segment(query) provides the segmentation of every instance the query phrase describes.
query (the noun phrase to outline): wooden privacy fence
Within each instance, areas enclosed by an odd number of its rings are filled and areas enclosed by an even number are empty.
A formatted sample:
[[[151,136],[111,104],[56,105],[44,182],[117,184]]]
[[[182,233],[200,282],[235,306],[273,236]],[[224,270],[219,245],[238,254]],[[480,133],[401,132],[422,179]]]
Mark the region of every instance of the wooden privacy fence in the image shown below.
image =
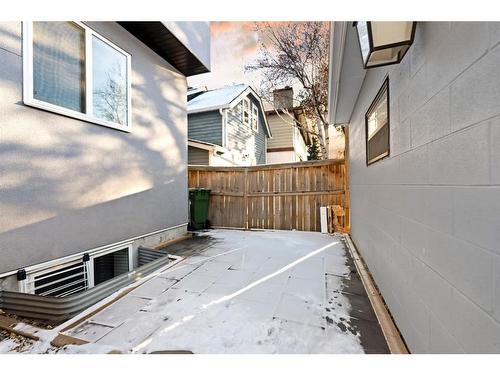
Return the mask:
[[[209,208],[209,222],[214,227],[225,227],[249,229],[254,228],[311,231],[320,231],[320,206],[342,206],[343,216],[337,218],[342,231],[349,231],[349,206],[346,171],[343,159],[318,161],[246,167],[222,167],[188,166],[188,183],[190,188],[206,188],[211,189]]]

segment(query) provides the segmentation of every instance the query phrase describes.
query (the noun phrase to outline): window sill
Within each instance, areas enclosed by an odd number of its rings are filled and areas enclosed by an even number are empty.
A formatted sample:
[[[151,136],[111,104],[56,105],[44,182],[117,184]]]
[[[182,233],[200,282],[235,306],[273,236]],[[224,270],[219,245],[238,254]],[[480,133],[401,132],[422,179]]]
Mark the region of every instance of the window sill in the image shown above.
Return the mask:
[[[61,115],[94,124],[118,130],[129,133],[131,130],[131,126],[126,126],[117,124],[104,120],[93,117],[86,114],[75,111],[58,106],[35,99],[25,99],[23,101],[25,105]]]
[[[389,151],[387,151],[369,161],[367,161],[367,166],[369,166],[379,161],[388,157],[389,157]]]

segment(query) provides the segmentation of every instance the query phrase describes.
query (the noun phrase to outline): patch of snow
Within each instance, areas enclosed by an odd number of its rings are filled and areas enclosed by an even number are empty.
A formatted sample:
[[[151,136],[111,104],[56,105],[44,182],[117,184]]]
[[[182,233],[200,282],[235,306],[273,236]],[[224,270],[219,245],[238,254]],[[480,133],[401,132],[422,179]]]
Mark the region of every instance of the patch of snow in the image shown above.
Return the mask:
[[[217,108],[222,107],[230,103],[244,91],[249,85],[243,84],[239,84],[237,85],[229,86],[213,90],[207,91],[190,100],[187,104],[188,111],[199,111],[203,109],[213,108]]]
[[[218,241],[210,248],[212,257],[198,256],[189,259],[188,271],[180,281],[164,292],[156,296],[123,323],[97,340],[96,345],[113,346],[123,352],[144,353],[165,350],[188,350],[199,353],[363,353],[358,335],[343,327],[341,317],[348,316],[350,306],[346,297],[343,306],[336,306],[337,315],[326,320],[327,313],[325,263],[333,264],[336,272],[347,273],[345,250],[339,238],[316,233],[273,231],[251,232],[214,230],[201,235],[209,235]],[[341,282],[336,278],[329,281],[329,290],[342,288]],[[179,275],[175,268],[171,273]],[[99,314],[106,315],[106,309]]]
[[[14,349],[20,344],[10,338],[3,339],[5,340],[0,341],[0,353],[4,353],[15,352],[15,350]]]
[[[195,353],[363,353],[359,335],[349,325],[350,304],[348,298],[340,292],[343,287],[341,277],[328,277],[329,273],[341,276],[349,273],[345,248],[338,237],[310,232],[214,230],[200,234],[210,236],[217,241],[210,248],[210,256],[197,256],[180,263],[175,267],[159,271],[134,293],[126,296],[74,328],[67,333],[94,341],[83,346],[68,346],[62,349],[51,348],[50,343],[61,328],[41,332],[41,340],[33,345],[32,353],[56,352],[61,353],[108,353],[113,350],[129,353],[147,353],[164,350],[189,350]],[[127,306],[126,313],[117,310],[120,304]],[[10,344],[4,342],[0,349],[10,350]],[[95,325],[100,322],[102,326],[98,331]]]

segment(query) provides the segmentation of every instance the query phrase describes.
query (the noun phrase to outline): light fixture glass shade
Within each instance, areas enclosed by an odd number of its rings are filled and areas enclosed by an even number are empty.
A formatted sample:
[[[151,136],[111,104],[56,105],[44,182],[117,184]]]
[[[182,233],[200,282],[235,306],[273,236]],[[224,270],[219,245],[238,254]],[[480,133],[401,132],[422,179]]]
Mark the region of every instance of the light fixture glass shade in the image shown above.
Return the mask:
[[[416,26],[416,22],[381,22],[359,21],[354,24],[357,30],[363,62],[364,69],[369,68],[399,63],[413,42]]]

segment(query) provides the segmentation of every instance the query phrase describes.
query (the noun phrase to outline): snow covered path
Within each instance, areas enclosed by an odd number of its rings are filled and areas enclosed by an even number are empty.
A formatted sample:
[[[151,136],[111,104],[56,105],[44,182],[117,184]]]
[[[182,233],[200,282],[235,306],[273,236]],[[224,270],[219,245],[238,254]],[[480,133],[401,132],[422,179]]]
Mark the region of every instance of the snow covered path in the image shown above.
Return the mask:
[[[369,316],[365,319],[353,318],[350,300],[354,295],[343,291],[349,284],[353,266],[340,237],[310,232],[212,230],[199,235],[211,237],[207,248],[148,281],[115,303],[66,333],[90,342],[88,345],[64,347],[59,353],[102,353],[115,349],[130,353],[148,353],[167,350],[187,350],[197,353],[363,353],[363,333],[354,322],[363,322],[366,333],[378,327],[372,311],[362,307],[358,312]],[[385,347],[375,349],[384,353]],[[382,336],[378,330],[374,336]]]

